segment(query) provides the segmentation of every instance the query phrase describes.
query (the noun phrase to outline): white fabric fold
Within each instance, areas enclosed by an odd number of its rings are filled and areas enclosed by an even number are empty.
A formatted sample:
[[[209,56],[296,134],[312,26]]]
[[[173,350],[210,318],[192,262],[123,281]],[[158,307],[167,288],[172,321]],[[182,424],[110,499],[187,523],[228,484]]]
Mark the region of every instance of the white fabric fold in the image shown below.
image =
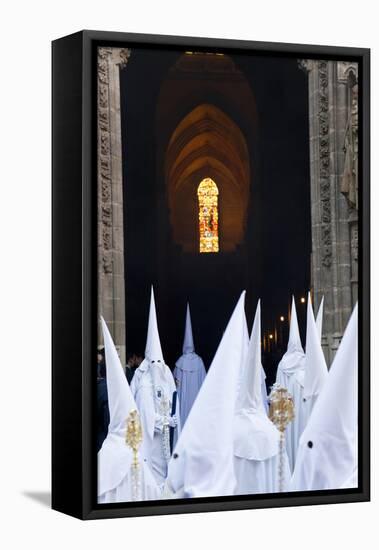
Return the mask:
[[[236,412],[234,426],[234,444],[235,466],[237,481],[236,494],[254,494],[262,492],[272,492],[274,487],[278,486],[278,468],[273,467],[272,462],[276,465],[279,452],[280,433],[268,417],[262,398],[261,331],[261,323],[260,300],[257,307],[246,358],[242,370],[241,382],[239,390],[238,406]],[[290,474],[287,455],[284,455],[284,476],[288,484]]]
[[[318,396],[328,376],[328,371],[320,341],[319,332],[317,328],[312,307],[310,293],[308,293],[307,316],[306,348],[305,361],[303,398],[307,400]]]

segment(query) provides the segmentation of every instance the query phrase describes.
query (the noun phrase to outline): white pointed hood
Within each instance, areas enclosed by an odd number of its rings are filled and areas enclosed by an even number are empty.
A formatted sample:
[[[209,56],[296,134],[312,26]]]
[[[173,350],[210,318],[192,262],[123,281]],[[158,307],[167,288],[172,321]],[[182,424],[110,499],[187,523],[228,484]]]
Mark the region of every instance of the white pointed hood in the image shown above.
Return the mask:
[[[243,390],[243,394],[241,397],[241,404],[242,408],[255,410],[256,411],[263,411],[261,388],[261,318],[260,299],[257,305],[255,316],[248,348],[247,356],[245,364],[242,370]]]
[[[135,401],[133,397],[113,341],[107,326],[103,318],[101,316],[101,324],[103,336],[105,352],[106,370],[106,378],[108,397],[108,402],[110,417],[110,421],[108,431],[120,437],[125,438],[126,420],[132,409],[137,409]]]
[[[234,447],[236,456],[252,460],[264,460],[278,454],[279,432],[267,416],[262,397],[262,376],[261,353],[261,311],[259,299],[256,311],[246,359],[242,368],[239,406],[235,420]]]
[[[319,334],[315,321],[311,301],[310,293],[308,293],[307,318],[306,351],[305,362],[304,385],[303,398],[308,399],[319,394],[328,376],[328,371],[320,341]]]
[[[245,317],[244,306],[245,292],[243,292],[232,315],[208,372],[190,412],[168,466],[167,486],[179,497],[204,497],[233,494],[236,484],[233,461],[233,421],[238,381],[240,373],[243,351],[243,340]]]
[[[132,409],[138,410],[136,405],[111,336],[103,318],[101,318],[101,324],[104,342],[106,366],[106,379],[108,395],[108,403],[110,415],[110,422],[107,436],[98,454],[98,485],[97,490],[99,496],[117,487],[129,472],[132,460],[132,452],[125,442],[127,417]]]
[[[249,345],[249,335],[247,322],[246,315],[244,315],[243,331],[242,340],[242,356],[241,367],[238,380],[237,389],[236,393],[237,397],[235,405],[236,405],[236,412],[241,408],[241,401],[243,396],[242,391],[243,366],[246,362]]]
[[[260,368],[261,374],[261,392],[262,402],[264,403],[264,407],[267,414],[268,410],[267,390],[265,381],[266,379],[266,374],[264,370],[262,363]],[[249,335],[247,321],[245,315],[244,334],[244,355],[242,364],[244,365],[246,360],[249,347]],[[237,393],[238,397],[236,405],[236,411],[241,407],[240,403],[241,401],[240,390],[240,386],[241,380],[240,381],[238,391]],[[243,374],[243,369],[241,369],[241,378]]]
[[[290,328],[289,339],[287,348],[287,352],[290,353],[297,352],[304,353],[303,350],[300,337],[297,315],[295,301],[294,297],[292,297],[291,317],[290,322]]]
[[[247,356],[249,348],[249,334],[247,322],[246,318],[246,314],[244,318],[243,339],[243,361],[242,365],[244,365],[246,360],[247,360]],[[243,373],[243,369],[242,367],[240,375],[240,379],[242,379]]]
[[[297,460],[292,482],[292,490],[312,490],[335,489],[347,486],[347,480],[354,480],[357,469],[358,403],[358,306],[356,305],[350,319],[341,343],[334,360],[324,387],[314,407],[310,418],[301,438]]]
[[[322,335],[323,315],[324,305],[324,296],[323,296],[319,307],[316,319],[316,323],[317,329],[319,336],[320,341],[321,341]]]
[[[190,312],[189,304],[187,302],[186,321],[185,326],[185,330],[183,346],[183,354],[193,353],[195,351],[193,339],[192,326]]]
[[[164,363],[164,360],[160,340],[158,329],[155,301],[153,287],[151,287],[151,295],[149,315],[147,338],[145,352],[145,358],[151,362],[151,361]]]
[[[288,375],[292,374],[301,369],[304,368],[305,355],[302,346],[299,331],[295,301],[293,296],[292,298],[292,302],[289,337],[288,344],[286,353],[283,356],[277,368]]]

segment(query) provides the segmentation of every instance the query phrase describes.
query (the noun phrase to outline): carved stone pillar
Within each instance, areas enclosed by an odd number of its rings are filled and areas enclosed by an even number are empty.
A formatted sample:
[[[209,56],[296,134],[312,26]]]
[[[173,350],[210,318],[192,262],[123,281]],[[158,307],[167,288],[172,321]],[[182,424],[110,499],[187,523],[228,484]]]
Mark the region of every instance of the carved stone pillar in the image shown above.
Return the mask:
[[[98,162],[98,307],[98,314],[103,316],[109,328],[120,355],[122,363],[125,366],[125,291],[124,268],[124,240],[122,162],[120,104],[120,71],[125,67],[131,50],[116,48],[98,48],[98,116],[97,120],[98,142],[97,146]],[[99,345],[102,340],[101,330],[99,326]]]
[[[327,362],[331,363],[339,344],[357,296],[357,210],[351,206],[343,193],[343,181],[346,168],[346,133],[351,113],[351,94],[349,90],[349,74],[353,71],[357,74],[357,64],[333,61],[313,60],[300,60],[299,65],[308,74],[309,97],[310,167],[312,240],[311,281],[315,305],[317,309],[322,296],[325,296],[323,335],[322,343]]]

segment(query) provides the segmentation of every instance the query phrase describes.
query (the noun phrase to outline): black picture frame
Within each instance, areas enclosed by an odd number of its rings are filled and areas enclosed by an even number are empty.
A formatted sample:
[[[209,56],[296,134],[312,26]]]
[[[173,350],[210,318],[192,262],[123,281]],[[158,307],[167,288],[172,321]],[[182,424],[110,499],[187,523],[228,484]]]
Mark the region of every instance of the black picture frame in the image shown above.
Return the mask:
[[[290,506],[366,501],[370,499],[370,199],[370,50],[359,48],[273,43],[233,40],[151,35],[85,30],[52,42],[52,151],[53,215],[52,280],[52,508],[81,519],[89,519]],[[96,453],[94,447],[94,421],[92,416],[95,378],[92,371],[96,349],[96,264],[96,48],[100,46],[135,46],[221,49],[236,52],[255,52],[261,55],[292,56],[303,58],[351,60],[359,64],[359,195],[360,205],[359,228],[359,390],[359,488],[285,494],[205,498],[106,505],[96,505]]]

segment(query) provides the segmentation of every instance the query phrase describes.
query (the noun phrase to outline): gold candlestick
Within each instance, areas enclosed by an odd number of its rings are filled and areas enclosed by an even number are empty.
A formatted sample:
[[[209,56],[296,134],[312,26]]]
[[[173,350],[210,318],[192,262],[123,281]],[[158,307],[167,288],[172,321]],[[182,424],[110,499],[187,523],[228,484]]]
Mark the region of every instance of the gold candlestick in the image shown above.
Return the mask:
[[[134,408],[130,413],[127,419],[126,436],[126,442],[128,446],[132,449],[133,453],[133,465],[137,467],[139,466],[138,457],[138,453],[139,447],[142,441],[142,428],[139,416],[137,411]]]
[[[133,451],[133,459],[131,467],[132,500],[140,500],[142,497],[140,493],[141,483],[139,468],[138,451],[143,438],[143,432],[138,412],[135,409],[131,410],[126,422],[126,435],[125,439],[126,443]]]
[[[270,408],[269,409],[269,417],[280,432],[279,447],[279,469],[278,473],[279,481],[279,492],[283,492],[284,478],[284,463],[285,441],[285,430],[288,425],[295,417],[293,398],[286,388],[282,387],[278,384],[274,384],[269,397]]]

